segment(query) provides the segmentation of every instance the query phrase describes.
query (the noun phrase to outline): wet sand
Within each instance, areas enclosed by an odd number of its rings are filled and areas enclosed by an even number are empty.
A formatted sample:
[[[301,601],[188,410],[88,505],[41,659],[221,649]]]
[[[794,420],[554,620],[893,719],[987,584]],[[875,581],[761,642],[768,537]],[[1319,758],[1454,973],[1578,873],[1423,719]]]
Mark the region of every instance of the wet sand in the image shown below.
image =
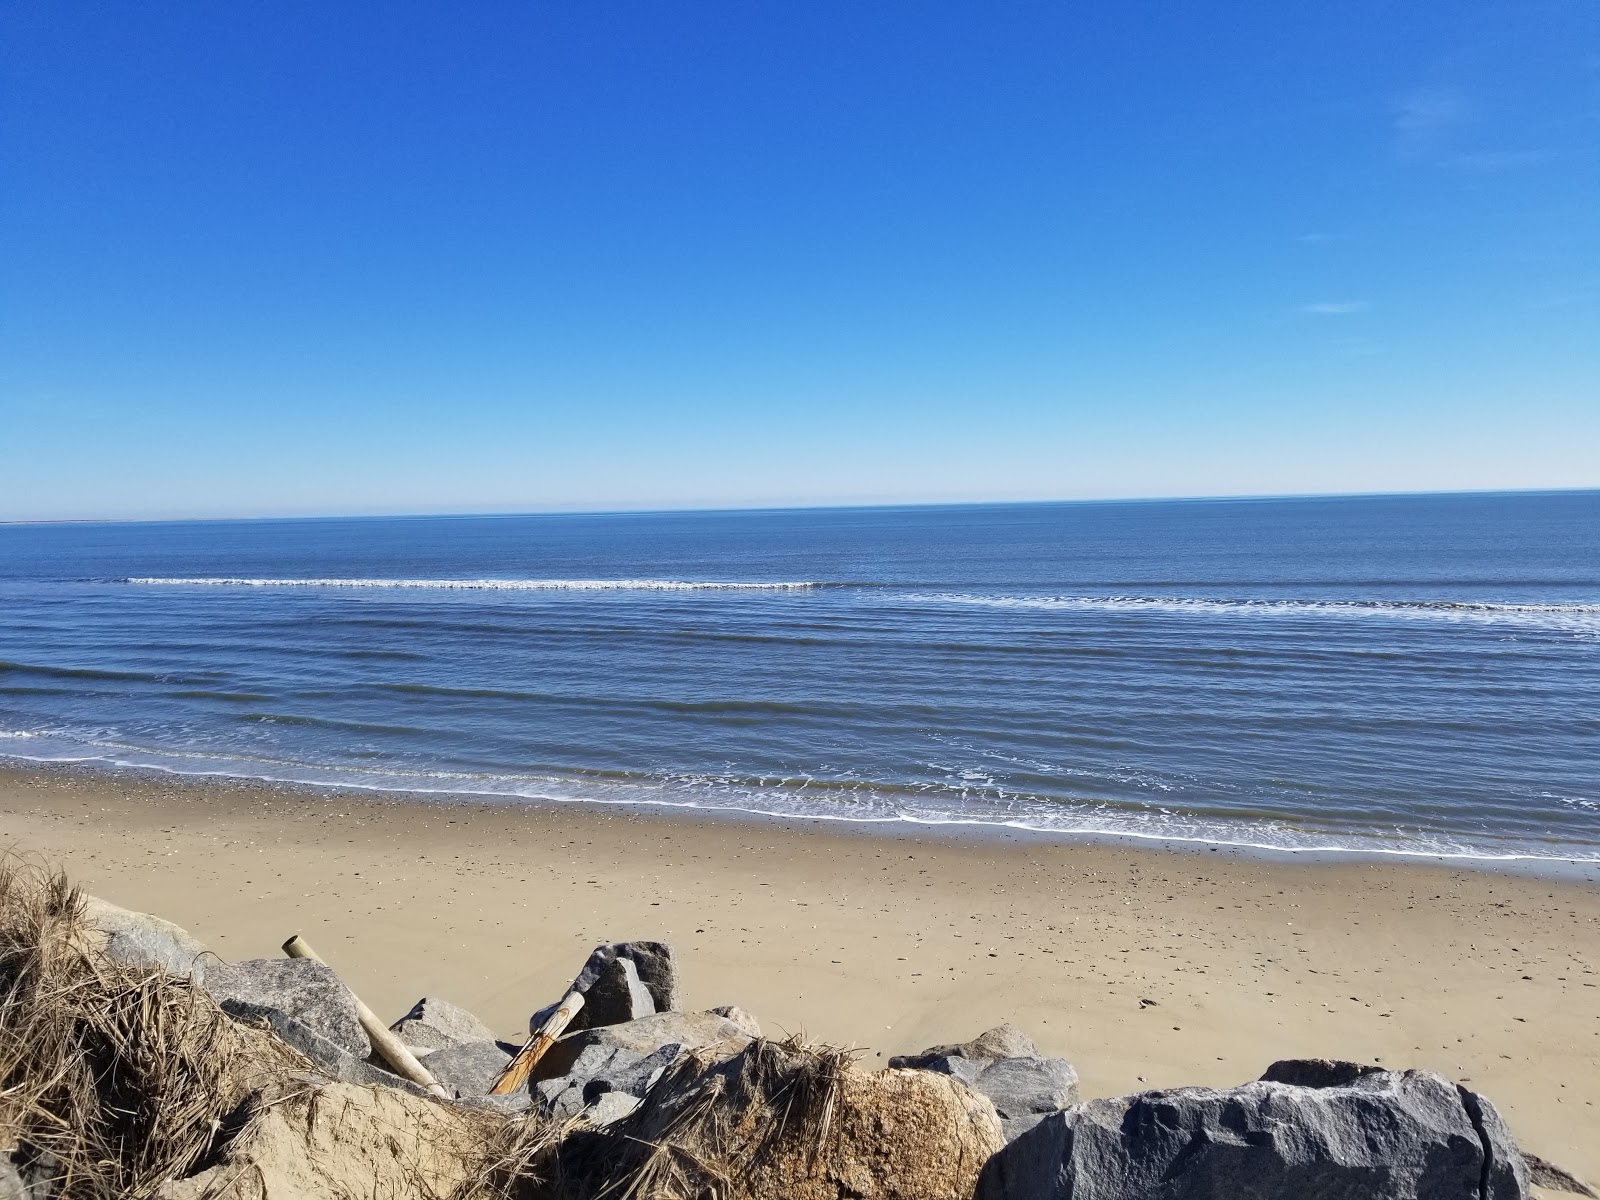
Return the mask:
[[[1087,1096],[1186,1084],[1231,1085],[1255,1078],[1275,1058],[1340,1057],[1434,1070],[1483,1092],[1502,1109],[1525,1146],[1593,1180],[1600,1169],[1600,869],[1561,882],[1412,860],[1329,863],[1263,861],[1243,854],[1052,842],[1024,835],[966,839],[814,823],[737,822],[583,805],[536,808],[431,804],[207,780],[49,770],[0,772],[0,846],[46,857],[99,896],[180,922],[226,958],[274,956],[289,933],[302,932],[378,1013],[397,1017],[425,993],[468,1006],[509,1039],[520,1036],[530,1011],[559,996],[593,943],[657,937],[675,946],[689,1007],[736,1003],[756,1013],[766,1027],[860,1047],[865,1061],[968,1037],[1006,1018],[1076,1065]]]

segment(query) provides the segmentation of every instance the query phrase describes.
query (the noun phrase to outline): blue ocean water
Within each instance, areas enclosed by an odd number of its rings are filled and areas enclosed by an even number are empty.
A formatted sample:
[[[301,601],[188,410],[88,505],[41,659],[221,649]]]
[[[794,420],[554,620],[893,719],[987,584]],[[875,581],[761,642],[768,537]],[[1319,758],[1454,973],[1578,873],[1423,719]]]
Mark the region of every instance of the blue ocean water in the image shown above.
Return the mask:
[[[0,753],[18,759],[81,761],[540,803],[582,799],[874,821],[986,824],[1259,846],[1600,860],[1600,492],[745,512],[0,527]]]

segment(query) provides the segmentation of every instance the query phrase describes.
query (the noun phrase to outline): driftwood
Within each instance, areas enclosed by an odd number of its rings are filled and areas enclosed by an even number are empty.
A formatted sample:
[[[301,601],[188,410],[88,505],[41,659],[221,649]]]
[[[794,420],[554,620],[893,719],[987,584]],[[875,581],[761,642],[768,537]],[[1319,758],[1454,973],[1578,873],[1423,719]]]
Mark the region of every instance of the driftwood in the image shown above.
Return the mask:
[[[490,1089],[489,1095],[509,1095],[524,1086],[532,1070],[584,1005],[584,995],[576,990],[570,990],[553,1012],[529,1038]]]
[[[370,1039],[374,1050],[399,1075],[423,1087],[436,1096],[447,1100],[453,1098],[434,1078],[404,1043],[352,992],[359,1020]],[[297,934],[288,939],[281,947],[288,957],[324,962],[307,942]]]

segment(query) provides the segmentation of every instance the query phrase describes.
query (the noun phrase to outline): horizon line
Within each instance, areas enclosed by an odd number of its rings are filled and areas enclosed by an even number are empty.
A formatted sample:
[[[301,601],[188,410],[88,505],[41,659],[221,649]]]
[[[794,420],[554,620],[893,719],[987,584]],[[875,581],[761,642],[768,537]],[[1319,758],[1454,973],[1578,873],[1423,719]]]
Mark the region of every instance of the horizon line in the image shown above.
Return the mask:
[[[1600,485],[1568,487],[1432,489],[1389,491],[1212,494],[1169,496],[1087,497],[1019,500],[919,501],[795,504],[677,506],[626,508],[557,508],[481,511],[403,511],[368,513],[333,512],[291,515],[154,517],[108,517],[0,519],[0,526],[281,522],[288,521],[509,519],[537,516],[627,516],[845,511],[1066,505],[1188,503],[1334,499],[1370,499],[1437,496],[1548,495],[1600,492]]]

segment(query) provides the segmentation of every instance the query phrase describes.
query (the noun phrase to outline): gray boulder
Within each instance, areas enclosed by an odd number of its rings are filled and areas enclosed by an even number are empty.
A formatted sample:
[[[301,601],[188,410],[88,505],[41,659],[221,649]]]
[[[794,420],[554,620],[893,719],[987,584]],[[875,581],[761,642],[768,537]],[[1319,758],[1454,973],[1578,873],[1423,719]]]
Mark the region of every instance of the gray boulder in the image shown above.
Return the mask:
[[[371,1052],[370,1040],[360,1024],[354,997],[328,966],[313,959],[255,959],[235,964],[213,961],[208,965],[204,983],[226,1011],[231,1003],[278,1010],[358,1059],[367,1059]]]
[[[436,1050],[473,1043],[496,1041],[495,1034],[473,1014],[447,1001],[429,996],[418,1000],[406,1015],[389,1027],[403,1042],[420,1056]]]
[[[441,1086],[458,1098],[484,1096],[509,1063],[515,1051],[492,1039],[459,1044],[431,1052],[422,1064]]]
[[[614,1091],[642,1098],[666,1067],[691,1050],[710,1049],[716,1058],[732,1057],[753,1040],[744,1025],[715,1012],[695,1013],[667,1012],[621,1024],[604,1026],[572,1033],[558,1040],[535,1068],[529,1083],[540,1109],[552,1115],[571,1116],[595,1103],[601,1096]]]
[[[1009,1023],[1004,1023],[983,1033],[966,1043],[930,1047],[919,1054],[893,1057],[889,1060],[890,1068],[927,1069],[938,1059],[961,1058],[972,1060],[989,1060],[1007,1058],[1039,1058],[1038,1049],[1030,1037]]]
[[[1430,1073],[1376,1071],[1322,1087],[1259,1080],[1233,1089],[1185,1088],[1093,1101],[1047,1117],[995,1155],[982,1171],[975,1200],[1350,1200],[1521,1200],[1529,1195],[1528,1171],[1497,1111],[1483,1098]]]
[[[1080,1101],[1077,1072],[1067,1060],[1040,1057],[1032,1039],[1011,1025],[1001,1025],[964,1044],[934,1047],[917,1055],[891,1057],[890,1067],[928,1070],[951,1076],[992,1101],[1008,1142],[1035,1126],[1043,1117]]]
[[[603,1128],[630,1115],[642,1102],[640,1098],[623,1092],[606,1092],[584,1111],[584,1115],[591,1125],[597,1128]]]
[[[416,1084],[392,1073],[323,1036],[312,1028],[276,1007],[230,999],[222,1002],[222,1007],[229,1015],[242,1022],[270,1029],[282,1040],[311,1060],[321,1074],[334,1081],[369,1086],[380,1085],[407,1091],[420,1096],[430,1094]]]
[[[621,1024],[654,1014],[656,1010],[651,992],[641,982],[635,962],[627,958],[618,957],[609,959],[598,965],[584,993],[585,1003],[572,1025],[580,1029]]]
[[[182,928],[160,918],[122,908],[99,898],[85,895],[83,899],[85,916],[90,927],[104,936],[103,950],[112,960],[146,970],[159,970],[174,976],[187,976],[199,981],[204,977],[206,965],[204,945]]]
[[[1531,1181],[1538,1187],[1553,1191],[1570,1193],[1584,1197],[1588,1200],[1600,1200],[1595,1191],[1580,1179],[1561,1168],[1533,1154],[1524,1152],[1523,1156],[1529,1170]]]
[[[709,1012],[725,1018],[732,1023],[743,1033],[752,1039],[762,1037],[762,1031],[757,1018],[752,1014],[736,1005],[726,1005],[710,1009]]]
[[[604,1096],[615,1094],[642,1099],[662,1075],[684,1052],[681,1046],[669,1043],[648,1055],[623,1047],[590,1046],[581,1053],[568,1074],[533,1083],[534,1102],[545,1115],[561,1119],[572,1117],[600,1102]]]
[[[599,945],[592,953],[573,985],[576,990],[587,993],[611,960],[624,959],[632,963],[638,979],[650,994],[654,1012],[673,1012],[678,1006],[678,984],[670,946],[664,943],[648,941],[632,941]]]

